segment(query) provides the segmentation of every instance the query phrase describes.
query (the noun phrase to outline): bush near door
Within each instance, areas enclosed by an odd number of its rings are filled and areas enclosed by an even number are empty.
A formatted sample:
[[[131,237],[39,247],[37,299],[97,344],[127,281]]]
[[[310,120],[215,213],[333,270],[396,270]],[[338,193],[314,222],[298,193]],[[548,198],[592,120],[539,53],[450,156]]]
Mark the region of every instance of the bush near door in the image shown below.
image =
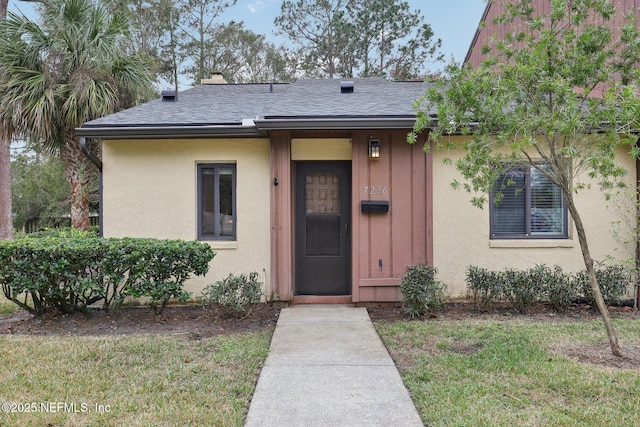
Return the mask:
[[[402,302],[405,310],[408,315],[413,318],[422,316],[443,305],[445,300],[444,293],[446,286],[441,282],[436,280],[437,268],[423,264],[410,266],[402,279],[400,288],[402,293]]]

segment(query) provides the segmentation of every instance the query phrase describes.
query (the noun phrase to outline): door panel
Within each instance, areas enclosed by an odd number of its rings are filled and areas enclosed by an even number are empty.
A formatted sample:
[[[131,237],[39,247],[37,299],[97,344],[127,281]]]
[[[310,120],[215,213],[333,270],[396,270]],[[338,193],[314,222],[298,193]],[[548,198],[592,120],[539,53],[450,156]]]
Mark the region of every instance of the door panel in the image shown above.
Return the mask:
[[[301,295],[350,295],[350,164],[346,162],[296,162],[296,214],[296,294]]]

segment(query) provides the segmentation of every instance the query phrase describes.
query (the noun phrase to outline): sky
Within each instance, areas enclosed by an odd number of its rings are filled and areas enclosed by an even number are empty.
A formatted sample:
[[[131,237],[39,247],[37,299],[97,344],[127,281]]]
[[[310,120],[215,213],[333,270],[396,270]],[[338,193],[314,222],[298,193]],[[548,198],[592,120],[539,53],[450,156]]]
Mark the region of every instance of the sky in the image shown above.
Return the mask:
[[[479,23],[486,4],[486,0],[407,0],[411,10],[419,9],[426,23],[430,24],[436,37],[442,39],[442,52],[447,63],[453,58],[459,62],[463,61]],[[273,40],[275,31],[274,20],[279,14],[282,0],[237,0],[236,5],[227,10],[220,18],[221,22],[236,21],[244,21],[246,28],[260,34],[265,34],[267,38]],[[33,3],[11,0],[8,8],[14,11],[19,8],[24,13],[32,17]]]
[[[426,23],[430,24],[436,37],[442,39],[442,51],[448,64],[452,56],[459,62],[463,61],[479,23],[486,5],[486,0],[407,0],[411,10],[419,10],[424,18]],[[238,0],[234,7],[226,11],[223,17],[227,17],[236,21],[244,21],[247,28],[257,33],[272,35],[275,30],[273,22],[280,11],[281,0]]]

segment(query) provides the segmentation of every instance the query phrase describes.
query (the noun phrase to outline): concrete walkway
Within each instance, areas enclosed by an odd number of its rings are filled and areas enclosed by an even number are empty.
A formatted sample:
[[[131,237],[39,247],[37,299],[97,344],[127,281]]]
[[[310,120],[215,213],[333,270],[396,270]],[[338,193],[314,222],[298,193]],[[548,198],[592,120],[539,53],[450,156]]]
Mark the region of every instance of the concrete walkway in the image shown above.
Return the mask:
[[[247,427],[266,426],[327,426],[424,426],[392,360],[376,332],[365,308],[356,308],[338,305],[299,305],[282,310],[273,336],[268,357],[261,373],[250,407],[246,422]]]

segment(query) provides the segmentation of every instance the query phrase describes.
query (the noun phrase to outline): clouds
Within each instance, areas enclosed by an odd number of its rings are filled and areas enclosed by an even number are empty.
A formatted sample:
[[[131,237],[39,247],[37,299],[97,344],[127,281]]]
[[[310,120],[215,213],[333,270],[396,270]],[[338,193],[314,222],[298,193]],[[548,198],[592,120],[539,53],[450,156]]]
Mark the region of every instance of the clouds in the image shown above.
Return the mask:
[[[246,6],[247,9],[252,13],[259,13],[270,8],[275,2],[272,0],[265,1],[263,0],[256,0],[254,1],[250,1]]]
[[[266,6],[264,2],[260,0],[248,4],[247,7],[251,13],[256,13],[264,9]]]

